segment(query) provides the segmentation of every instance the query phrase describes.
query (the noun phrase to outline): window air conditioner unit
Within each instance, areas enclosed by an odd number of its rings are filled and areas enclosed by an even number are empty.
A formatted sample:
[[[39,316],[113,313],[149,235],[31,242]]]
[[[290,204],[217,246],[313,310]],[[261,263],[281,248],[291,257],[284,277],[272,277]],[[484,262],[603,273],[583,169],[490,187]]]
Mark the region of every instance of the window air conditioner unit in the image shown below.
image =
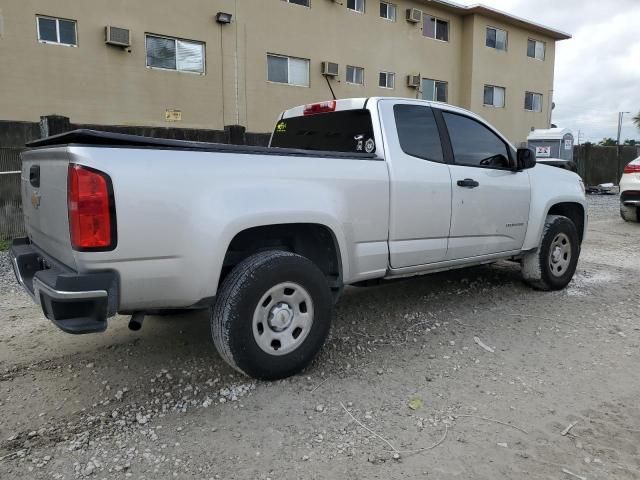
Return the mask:
[[[421,84],[421,74],[419,73],[413,73],[407,76],[407,86],[411,88],[419,88]]]
[[[339,64],[331,62],[326,61],[322,61],[322,75],[329,76],[338,76],[339,74]]]
[[[411,8],[406,10],[407,17],[407,21],[411,23],[421,23],[422,19],[422,11],[418,9],[414,8]]]
[[[131,45],[130,30],[128,29],[110,26],[105,26],[105,43],[111,45],[122,47],[128,47]]]

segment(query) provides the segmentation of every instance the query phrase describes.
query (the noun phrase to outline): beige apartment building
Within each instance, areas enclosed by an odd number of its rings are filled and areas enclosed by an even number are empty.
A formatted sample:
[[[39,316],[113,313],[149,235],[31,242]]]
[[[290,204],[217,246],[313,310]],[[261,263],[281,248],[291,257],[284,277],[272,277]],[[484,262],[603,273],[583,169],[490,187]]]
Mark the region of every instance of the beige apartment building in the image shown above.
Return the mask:
[[[570,38],[567,34],[482,6],[466,7],[440,0],[182,0],[0,0],[0,120],[37,122],[42,115],[66,115],[72,122],[85,124],[191,128],[217,130],[227,125],[243,125],[251,132],[270,132],[277,114],[288,107],[332,98],[332,89],[337,98],[379,96],[417,97],[448,102],[471,110],[486,118],[516,143],[524,141],[531,128],[548,128],[551,119],[556,41]]]

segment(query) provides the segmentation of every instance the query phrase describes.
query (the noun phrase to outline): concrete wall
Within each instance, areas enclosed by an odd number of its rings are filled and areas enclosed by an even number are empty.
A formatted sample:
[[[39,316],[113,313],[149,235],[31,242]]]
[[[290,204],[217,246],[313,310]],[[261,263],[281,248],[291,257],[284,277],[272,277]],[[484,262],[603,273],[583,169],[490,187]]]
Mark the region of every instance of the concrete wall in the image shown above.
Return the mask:
[[[270,132],[277,113],[291,106],[329,99],[331,94],[319,67],[323,60],[337,62],[341,67],[340,77],[331,81],[338,98],[376,96],[416,97],[419,92],[406,86],[406,75],[417,71],[424,77],[449,83],[449,103],[466,107],[484,116],[516,143],[523,141],[531,128],[548,127],[555,55],[555,39],[531,32],[540,28],[498,15],[501,20],[464,12],[460,7],[421,0],[397,0],[397,22],[390,22],[379,17],[379,1],[368,0],[364,15],[347,10],[345,2],[311,0],[311,9],[279,0],[92,0],[67,0],[55,3],[49,0],[22,0],[0,2],[0,13],[4,21],[4,31],[0,39],[0,58],[4,59],[0,95],[0,120],[36,122],[41,115],[56,114],[71,117],[75,122],[107,125],[193,128],[220,131],[225,125],[240,124],[255,132]],[[206,46],[206,72],[202,75],[146,68],[145,32],[205,42]],[[310,59],[310,87],[298,87],[267,82],[267,52]],[[78,47],[69,47],[37,42],[36,14],[78,20]],[[450,22],[448,43],[422,36],[422,27],[405,21],[405,11],[411,6]],[[131,29],[133,46],[129,51],[104,44],[104,27],[108,24]],[[482,106],[484,83],[507,87],[507,106],[502,110]],[[488,24],[509,31],[509,51],[501,52],[485,47],[485,29]],[[542,62],[526,57],[527,37],[547,41],[547,58]],[[524,91],[543,93],[545,106],[542,113],[524,112]],[[346,84],[345,65],[365,67],[365,86]],[[396,72],[396,88],[391,90],[378,87],[379,71]],[[212,17],[221,10],[235,15],[232,25],[217,25]],[[174,109],[182,111],[182,122],[166,124],[165,110]]]

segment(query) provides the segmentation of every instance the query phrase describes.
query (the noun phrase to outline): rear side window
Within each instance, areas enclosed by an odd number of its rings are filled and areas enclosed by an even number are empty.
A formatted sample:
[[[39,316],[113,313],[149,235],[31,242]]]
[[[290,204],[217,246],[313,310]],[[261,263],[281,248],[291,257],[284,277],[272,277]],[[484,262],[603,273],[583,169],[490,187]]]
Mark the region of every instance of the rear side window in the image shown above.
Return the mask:
[[[394,106],[394,114],[400,145],[405,154],[428,160],[438,162],[444,162],[440,137],[434,114],[431,108],[417,105],[405,105],[399,104]]]
[[[478,167],[499,168],[510,168],[510,162],[509,149],[504,141],[488,128],[475,120],[468,117],[443,111],[443,116],[445,120],[449,134],[456,164]]]
[[[271,147],[282,148],[290,148],[311,150],[359,153],[373,153],[376,149],[370,111],[362,109],[363,110],[349,110],[283,119],[277,123],[271,142]]]

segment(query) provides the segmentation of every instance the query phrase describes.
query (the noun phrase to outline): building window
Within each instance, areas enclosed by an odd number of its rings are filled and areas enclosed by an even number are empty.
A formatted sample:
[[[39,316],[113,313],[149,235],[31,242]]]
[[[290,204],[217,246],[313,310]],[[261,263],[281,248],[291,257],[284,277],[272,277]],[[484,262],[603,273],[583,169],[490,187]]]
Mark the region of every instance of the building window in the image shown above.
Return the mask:
[[[365,11],[365,0],[347,0],[347,9],[360,13],[364,13]]]
[[[147,67],[191,73],[203,74],[205,70],[205,45],[201,42],[183,40],[175,38],[152,35],[146,35],[146,63]]]
[[[389,3],[381,1],[380,4],[380,17],[386,19],[390,21],[396,21],[396,5]]]
[[[51,17],[37,16],[37,25],[38,41],[45,43],[50,43],[69,46],[77,46],[77,22],[74,20],[70,20]]]
[[[394,89],[395,87],[395,73],[389,72],[380,72],[379,77],[379,86],[383,88]]]
[[[484,90],[484,105],[499,108],[505,108],[505,88],[496,86],[485,85]]]
[[[288,3],[290,3],[303,6],[310,7],[310,0],[284,0]]]
[[[507,32],[503,30],[491,27],[486,27],[486,46],[494,49],[506,51],[507,49]]]
[[[546,43],[530,39],[529,38],[527,48],[527,57],[534,58],[538,60],[545,60],[545,44]]]
[[[268,81],[276,83],[307,87],[309,86],[309,79],[310,63],[308,59],[304,59],[271,54],[267,54],[268,74]]]
[[[423,17],[423,36],[443,41],[449,41],[449,22],[429,15],[424,14]]]
[[[448,100],[448,84],[447,82],[428,79],[422,79],[422,100],[444,102],[445,104]]]
[[[530,92],[525,92],[525,110],[535,112],[542,112],[543,96],[542,94]]]
[[[360,67],[352,66],[347,65],[346,70],[346,82],[351,84],[364,85],[364,68]]]

